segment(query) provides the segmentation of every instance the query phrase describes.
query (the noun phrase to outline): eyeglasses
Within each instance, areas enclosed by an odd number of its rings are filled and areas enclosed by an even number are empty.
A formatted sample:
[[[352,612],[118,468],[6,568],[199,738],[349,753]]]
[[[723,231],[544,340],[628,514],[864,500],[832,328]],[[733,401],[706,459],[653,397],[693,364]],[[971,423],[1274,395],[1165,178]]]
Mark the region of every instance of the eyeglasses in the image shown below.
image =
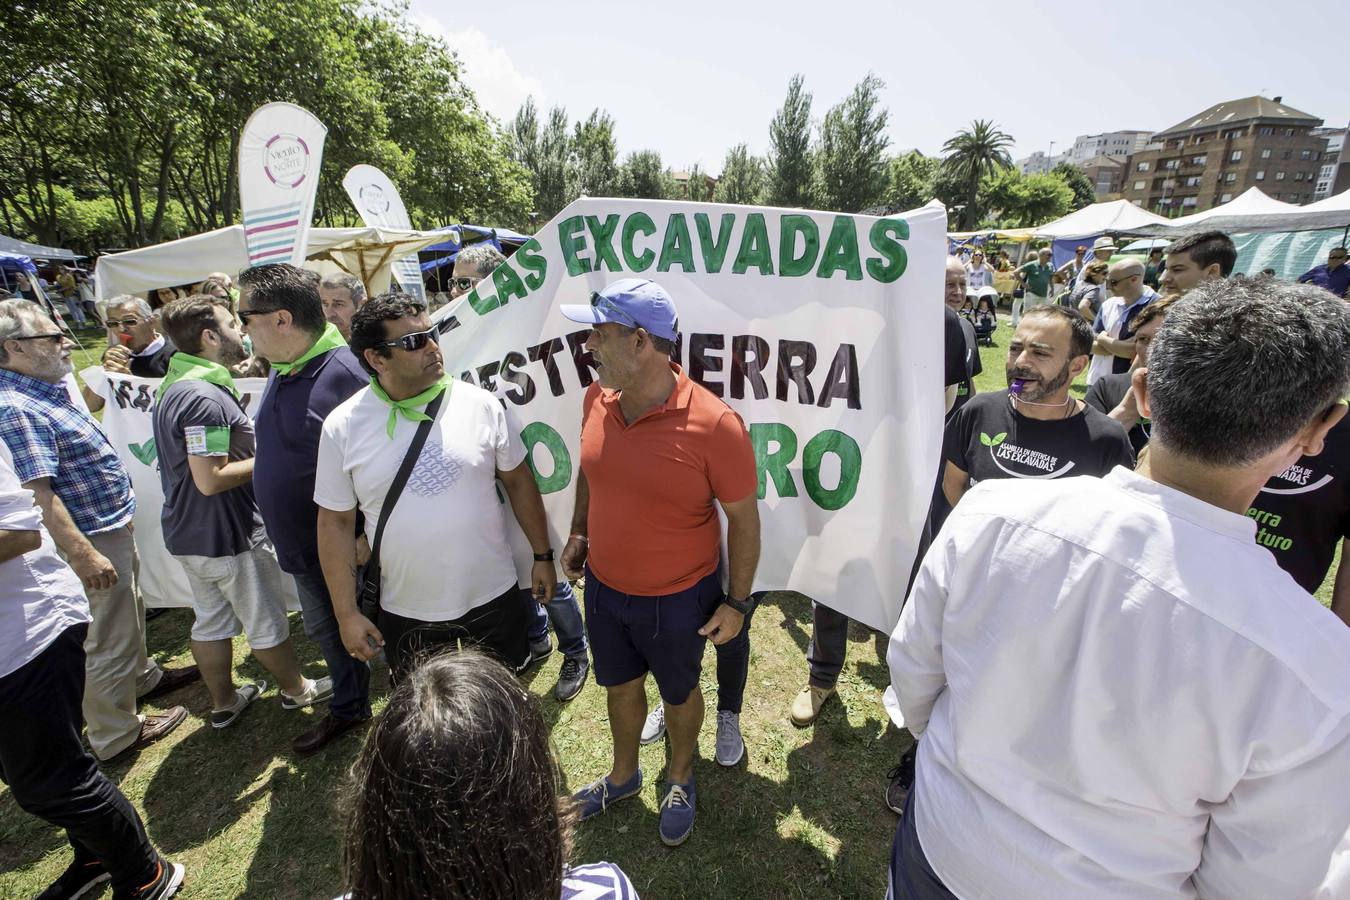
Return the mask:
[[[594,308],[599,308],[605,310],[607,315],[612,315],[622,320],[623,324],[635,329],[641,327],[633,318],[608,298],[603,296],[597,292],[592,292],[589,304]]]
[[[423,349],[429,341],[436,342],[437,329],[434,327],[425,331],[409,333],[393,339],[376,343],[375,348],[396,348],[411,352]]]
[[[1122,282],[1127,281],[1133,278],[1139,276],[1133,275],[1129,276],[1125,276],[1120,278],[1108,279],[1108,284],[1113,287],[1118,284]]]
[[[65,335],[58,333],[20,336],[9,338],[7,340],[25,341],[48,340],[52,340],[59,343],[65,341]]]
[[[117,320],[109,320],[107,324],[110,326],[120,326],[126,328],[132,328],[144,324],[144,320],[128,318]]]
[[[450,282],[452,287],[462,292],[466,292],[474,288],[478,282],[482,280],[480,277],[453,277]]]
[[[253,316],[271,313],[278,311],[276,308],[270,309],[255,309],[245,310],[241,309],[237,311],[237,315],[241,322],[247,324],[249,318]]]

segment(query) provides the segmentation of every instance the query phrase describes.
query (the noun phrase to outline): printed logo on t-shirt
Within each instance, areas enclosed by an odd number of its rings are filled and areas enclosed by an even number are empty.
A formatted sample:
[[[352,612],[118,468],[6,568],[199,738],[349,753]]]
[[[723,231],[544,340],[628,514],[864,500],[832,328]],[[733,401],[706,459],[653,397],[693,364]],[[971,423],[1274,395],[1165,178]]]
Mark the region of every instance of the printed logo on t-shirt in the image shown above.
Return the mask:
[[[1328,485],[1334,480],[1334,476],[1328,473],[1316,481],[1312,480],[1313,470],[1295,463],[1274,478],[1287,483],[1290,487],[1270,487],[1269,483],[1262,489],[1262,493],[1281,494],[1288,495],[1310,493]]]
[[[1003,432],[993,436],[980,432],[980,442],[989,449],[990,456],[995,466],[1008,475],[1017,478],[1052,479],[1064,475],[1074,467],[1075,463],[1071,460],[1060,468],[1058,457],[1039,451],[1021,447],[1006,441],[1007,433]],[[1009,465],[1018,466],[1022,471],[1008,467]]]
[[[407,483],[408,489],[422,497],[435,497],[441,495],[458,481],[463,471],[463,464],[451,454],[446,451],[441,443],[428,441]]]

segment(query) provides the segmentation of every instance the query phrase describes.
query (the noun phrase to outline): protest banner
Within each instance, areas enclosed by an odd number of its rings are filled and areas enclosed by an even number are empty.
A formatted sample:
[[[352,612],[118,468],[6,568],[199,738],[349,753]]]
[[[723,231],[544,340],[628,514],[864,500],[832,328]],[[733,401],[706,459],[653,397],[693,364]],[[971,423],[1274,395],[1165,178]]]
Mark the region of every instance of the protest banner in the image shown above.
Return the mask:
[[[943,416],[943,283],[946,213],[938,204],[886,219],[800,210],[693,203],[582,198],[569,205],[476,289],[435,315],[443,330],[441,346],[449,373],[497,393],[518,420],[548,510],[553,547],[562,548],[571,521],[583,397],[595,374],[583,346],[589,331],[559,315],[560,304],[589,302],[593,292],[622,277],[643,276],[661,283],[673,296],[680,315],[680,361],[691,377],[742,415],[755,449],[763,537],[756,589],[795,589],[877,629],[890,630],[900,609],[937,475]],[[516,530],[516,564],[528,574],[530,550]]]
[[[343,179],[343,186],[367,226],[408,230],[412,230],[411,221],[398,189],[382,171],[372,166],[361,164],[351,167]],[[395,261],[392,266],[392,273],[403,290],[421,301],[426,299],[417,254],[413,253]]]
[[[243,224],[249,266],[271,263],[290,263],[303,266],[327,128],[309,111],[290,103],[270,103],[256,109],[246,123],[239,146],[239,177]]]
[[[160,516],[164,500],[152,427],[153,408],[161,379],[139,377],[106,372],[99,366],[81,370],[80,376],[91,389],[105,399],[101,426],[128,469],[136,499],[136,509],[133,520],[135,542],[140,560],[138,582],[147,607],[187,607],[191,605],[191,595],[185,571],[165,547]],[[236,379],[245,411],[250,414],[266,386],[266,378]],[[283,579],[289,591],[286,600],[288,609],[299,610],[298,599],[290,579]]]

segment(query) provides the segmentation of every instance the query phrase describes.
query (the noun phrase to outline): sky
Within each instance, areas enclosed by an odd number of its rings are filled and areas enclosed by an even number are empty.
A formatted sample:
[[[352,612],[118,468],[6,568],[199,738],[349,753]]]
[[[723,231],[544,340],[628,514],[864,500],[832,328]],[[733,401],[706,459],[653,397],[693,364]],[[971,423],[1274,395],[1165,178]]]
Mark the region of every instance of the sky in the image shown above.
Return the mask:
[[[695,0],[663,5],[628,2],[536,2],[469,4],[438,0],[412,0],[409,16],[420,29],[441,36],[458,55],[481,106],[505,124],[529,95],[542,108],[563,105],[574,122],[598,106],[614,116],[619,153],[657,149],[668,167],[719,172],[727,149],[743,141],[761,155],[768,147],[768,126],[794,73],[803,74],[817,123],[870,72],[883,79],[892,150],[939,154],[944,141],[976,119],[990,119],[1016,140],[1014,159],[1038,150],[1062,152],[1080,135],[1117,130],[1161,130],[1222,101],[1263,94],[1343,128],[1350,119],[1350,94],[1343,77],[1343,7],[1319,0],[1214,0],[1100,5],[1064,2],[802,2],[798,0]]]

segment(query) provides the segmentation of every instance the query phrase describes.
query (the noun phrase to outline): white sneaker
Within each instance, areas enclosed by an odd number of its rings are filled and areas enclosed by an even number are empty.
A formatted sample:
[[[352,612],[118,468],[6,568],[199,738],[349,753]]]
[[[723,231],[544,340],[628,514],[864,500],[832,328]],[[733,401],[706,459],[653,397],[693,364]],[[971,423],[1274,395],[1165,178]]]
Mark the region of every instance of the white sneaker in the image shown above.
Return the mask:
[[[646,718],[640,738],[640,745],[649,745],[659,740],[665,735],[666,729],[664,706],[659,702],[651,711]]]
[[[331,698],[333,690],[332,678],[327,676],[316,680],[305,679],[305,691],[295,697],[282,692],[282,708],[286,710],[292,710],[315,705]]]
[[[745,748],[739,726],[739,714],[728,711],[717,711],[717,716],[715,757],[718,764],[727,767],[736,766],[744,756]]]

